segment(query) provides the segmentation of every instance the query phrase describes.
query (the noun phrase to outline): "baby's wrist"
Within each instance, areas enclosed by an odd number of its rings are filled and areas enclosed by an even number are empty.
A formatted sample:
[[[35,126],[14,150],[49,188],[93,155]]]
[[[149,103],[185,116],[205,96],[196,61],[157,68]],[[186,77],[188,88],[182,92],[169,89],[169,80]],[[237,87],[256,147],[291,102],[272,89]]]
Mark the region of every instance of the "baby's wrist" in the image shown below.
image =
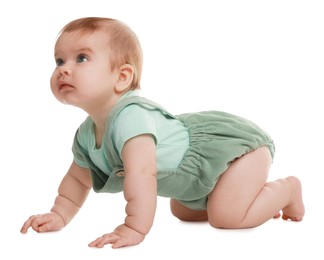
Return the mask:
[[[70,221],[71,221],[78,211],[79,209],[80,208],[76,205],[70,200],[60,195],[59,194],[55,200],[55,203],[51,210],[51,212],[53,212],[60,216],[62,219],[65,227]]]
[[[60,217],[61,218],[64,225],[64,228],[68,223],[65,219],[60,213],[55,211],[55,209],[53,209],[54,207],[51,209],[51,213],[53,213]]]

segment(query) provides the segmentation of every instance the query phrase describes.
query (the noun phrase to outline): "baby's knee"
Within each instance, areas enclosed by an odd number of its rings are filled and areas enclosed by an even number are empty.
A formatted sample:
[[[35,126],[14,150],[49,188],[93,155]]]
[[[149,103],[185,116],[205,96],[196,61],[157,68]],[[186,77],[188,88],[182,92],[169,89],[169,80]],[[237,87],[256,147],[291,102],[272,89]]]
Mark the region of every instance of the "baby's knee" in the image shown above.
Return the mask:
[[[171,199],[170,204],[171,213],[180,220],[185,221],[205,221],[208,219],[207,212],[206,210],[193,210],[188,208],[176,200],[175,199]]]
[[[178,219],[183,220],[181,219],[182,217],[181,210],[179,210],[179,206],[177,201],[173,199],[171,199],[170,202],[170,208],[172,215],[178,218]]]
[[[215,216],[209,215],[208,221],[211,226],[215,228],[226,229],[236,229],[241,227],[241,219],[237,218],[233,216],[229,216],[218,214]]]

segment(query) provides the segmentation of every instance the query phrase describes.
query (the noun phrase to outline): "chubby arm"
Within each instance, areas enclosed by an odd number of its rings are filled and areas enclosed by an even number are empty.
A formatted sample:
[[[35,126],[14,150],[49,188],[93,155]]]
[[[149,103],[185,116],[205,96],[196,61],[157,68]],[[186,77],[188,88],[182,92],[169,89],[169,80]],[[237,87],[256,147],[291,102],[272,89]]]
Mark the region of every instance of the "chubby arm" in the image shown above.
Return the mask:
[[[64,177],[59,187],[58,191],[58,195],[55,200],[54,206],[52,207],[51,211],[56,213],[61,216],[66,226],[70,221],[71,221],[83,204],[87,197],[92,185],[90,171],[77,165],[74,161],[67,173]]]
[[[156,209],[157,193],[156,166],[156,148],[154,140],[151,135],[141,135],[131,139],[126,142],[122,151],[122,157],[124,165],[125,174],[124,187],[124,197],[127,202],[126,209],[126,216],[124,224],[117,227],[113,233],[106,234],[89,244],[89,246],[96,247],[102,247],[106,244],[113,244],[112,247],[115,248],[126,246],[134,245],[142,242],[152,226]]]
[[[69,223],[76,214],[83,204],[87,197],[91,187],[91,179],[90,172],[88,169],[80,167],[73,162],[70,167],[67,173],[64,177],[58,189],[58,194],[56,198],[53,206],[50,213],[32,216],[26,221],[21,229],[21,233],[26,233],[29,227],[31,227],[37,232],[45,232],[58,230],[62,228]]]
[[[144,135],[133,139],[132,139],[127,142],[122,154],[124,162],[125,175],[124,190],[124,195],[127,202],[126,211],[127,216],[125,220],[125,225],[144,235],[148,233],[153,223],[156,208],[157,192],[156,167],[156,148],[152,136],[148,135]]]

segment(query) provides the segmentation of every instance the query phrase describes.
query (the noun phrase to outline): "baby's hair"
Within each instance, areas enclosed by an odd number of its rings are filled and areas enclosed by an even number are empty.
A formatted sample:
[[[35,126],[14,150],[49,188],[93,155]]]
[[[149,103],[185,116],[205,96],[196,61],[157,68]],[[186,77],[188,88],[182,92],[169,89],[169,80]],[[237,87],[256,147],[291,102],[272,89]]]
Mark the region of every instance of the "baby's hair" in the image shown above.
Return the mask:
[[[134,72],[133,80],[131,84],[130,89],[139,89],[142,70],[143,56],[141,46],[139,41],[135,33],[125,24],[118,20],[109,18],[95,17],[86,17],[84,18],[76,19],[64,26],[60,33],[79,31],[81,35],[88,33],[92,33],[98,30],[106,30],[108,34],[109,38],[108,46],[111,51],[111,56],[110,61],[112,70],[121,66],[125,64],[129,64],[133,66]]]

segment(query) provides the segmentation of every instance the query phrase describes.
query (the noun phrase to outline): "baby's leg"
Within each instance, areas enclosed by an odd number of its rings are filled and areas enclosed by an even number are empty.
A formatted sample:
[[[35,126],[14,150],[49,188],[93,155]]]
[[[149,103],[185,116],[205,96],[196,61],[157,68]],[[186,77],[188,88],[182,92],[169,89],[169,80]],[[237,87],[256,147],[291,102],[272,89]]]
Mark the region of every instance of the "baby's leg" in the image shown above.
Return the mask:
[[[250,153],[249,153],[234,161],[223,175],[219,179],[212,193],[209,195],[207,208],[208,212],[209,222],[212,226],[222,228],[245,228],[257,226],[276,216],[280,210],[283,210],[283,218],[298,221],[302,220],[304,213],[304,206],[302,201],[300,181],[294,177],[290,177],[272,182],[266,183],[268,173],[271,163],[271,157],[267,147],[262,147]]]
[[[170,202],[170,206],[172,214],[179,219],[183,221],[204,221],[208,220],[207,211],[205,210],[193,210],[185,206],[176,200],[175,199],[171,199]]]

